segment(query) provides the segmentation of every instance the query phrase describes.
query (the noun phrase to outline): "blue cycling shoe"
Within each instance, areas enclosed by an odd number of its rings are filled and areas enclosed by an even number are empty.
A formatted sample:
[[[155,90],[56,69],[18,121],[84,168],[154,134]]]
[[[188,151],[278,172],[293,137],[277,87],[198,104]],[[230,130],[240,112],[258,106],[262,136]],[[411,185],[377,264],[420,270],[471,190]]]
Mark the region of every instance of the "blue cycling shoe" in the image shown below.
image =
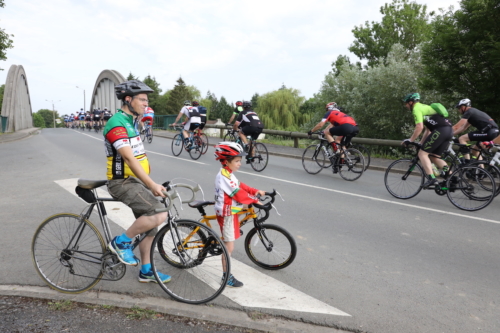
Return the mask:
[[[110,251],[117,255],[118,259],[123,263],[127,265],[136,266],[138,265],[140,261],[134,254],[132,250],[132,246],[131,242],[127,242],[119,243],[116,242],[117,236],[109,243],[108,247]]]
[[[149,271],[149,272],[145,274],[140,271],[139,278],[139,282],[146,283],[152,282],[157,283],[157,281],[152,270]],[[158,272],[158,274],[163,284],[164,283],[168,282],[171,280],[171,276]]]

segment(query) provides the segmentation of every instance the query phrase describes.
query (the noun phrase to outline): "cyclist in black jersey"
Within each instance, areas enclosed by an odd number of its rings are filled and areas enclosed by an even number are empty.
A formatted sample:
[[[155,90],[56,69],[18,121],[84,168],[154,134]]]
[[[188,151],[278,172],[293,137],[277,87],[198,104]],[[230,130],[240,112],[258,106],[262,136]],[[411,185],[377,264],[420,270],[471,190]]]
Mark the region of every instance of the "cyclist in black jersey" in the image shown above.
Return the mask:
[[[248,144],[247,140],[247,136],[252,136],[253,140],[257,140],[264,127],[262,122],[259,118],[256,112],[252,110],[252,105],[250,101],[243,101],[242,105],[243,107],[243,111],[239,113],[237,118],[233,126],[234,130],[240,129],[239,134],[241,141],[246,145]],[[250,163],[247,157],[247,164]]]
[[[233,113],[230,118],[226,125],[230,125],[232,123],[233,119],[239,115],[239,113],[243,111],[243,102],[241,101],[237,101],[236,103],[236,107],[234,109]]]
[[[499,136],[499,128],[495,121],[486,113],[471,107],[471,101],[468,99],[461,99],[456,106],[462,116],[461,120],[453,126],[453,135],[455,136],[463,132],[472,125],[476,130],[467,134],[462,135],[458,139],[461,144],[466,144],[471,141],[476,141],[476,147],[480,145],[482,141],[492,141]],[[459,150],[463,153],[466,160],[470,160],[469,150],[466,146]],[[477,156],[480,152],[474,149],[473,155]]]

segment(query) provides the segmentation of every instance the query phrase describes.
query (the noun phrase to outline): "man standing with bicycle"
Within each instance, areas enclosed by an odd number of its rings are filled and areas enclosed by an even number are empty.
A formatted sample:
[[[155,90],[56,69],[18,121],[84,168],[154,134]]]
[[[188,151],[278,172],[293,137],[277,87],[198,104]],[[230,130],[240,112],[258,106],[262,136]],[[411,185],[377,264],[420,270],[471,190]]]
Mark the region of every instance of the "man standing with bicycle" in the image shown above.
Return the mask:
[[[248,145],[247,136],[251,136],[253,140],[257,140],[257,139],[262,132],[264,126],[263,125],[256,112],[252,110],[252,105],[250,101],[243,101],[242,105],[243,107],[243,111],[239,113],[237,118],[232,128],[236,131],[240,128],[239,134],[241,141],[245,144],[245,148]],[[248,156],[245,163],[249,164],[253,155],[252,151],[249,158]]]
[[[197,107],[191,106],[191,101],[185,101],[184,106],[179,113],[175,121],[171,126],[175,126],[179,120],[183,115],[187,118],[183,131],[183,135],[186,147],[188,148],[191,146],[191,142],[189,140],[189,135],[188,131],[193,131],[199,127],[201,123],[201,116],[198,111]]]
[[[156,213],[155,209],[165,208],[157,199],[156,196],[165,197],[162,192],[166,190],[163,186],[154,182],[149,176],[150,167],[141,138],[135,127],[138,116],[143,115],[148,104],[148,94],[154,91],[142,82],[137,80],[131,80],[115,86],[115,92],[118,99],[122,101],[122,107],[109,120],[104,129],[105,147],[107,163],[108,191],[112,197],[122,202],[131,208],[136,218],[135,222],[121,235],[114,238],[107,247],[116,254],[121,262],[127,265],[137,266],[142,261],[139,277],[139,282],[156,282],[150,263],[150,252],[154,237],[160,224],[166,220],[168,213]],[[143,233],[148,233],[139,246],[141,259],[137,258],[132,251],[131,244],[133,237]],[[160,273],[161,280],[166,283],[172,278],[168,275]]]

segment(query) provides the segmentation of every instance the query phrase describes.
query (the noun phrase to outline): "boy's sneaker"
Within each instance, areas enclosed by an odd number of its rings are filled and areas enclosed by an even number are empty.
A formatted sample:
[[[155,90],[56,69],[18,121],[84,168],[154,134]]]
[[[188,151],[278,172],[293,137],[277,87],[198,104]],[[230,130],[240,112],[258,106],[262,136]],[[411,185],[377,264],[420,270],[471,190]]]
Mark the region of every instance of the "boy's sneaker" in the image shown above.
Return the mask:
[[[149,271],[149,272],[145,274],[140,271],[139,278],[139,282],[146,283],[152,282],[157,283],[157,281],[152,270]],[[171,276],[158,272],[158,274],[163,284],[164,283],[168,282],[171,280]]]
[[[243,287],[243,283],[238,280],[231,274],[227,282],[227,286],[230,287],[236,288]],[[226,273],[222,273],[224,274],[223,279],[224,279]]]
[[[110,251],[117,255],[118,259],[123,263],[127,265],[137,266],[140,261],[134,254],[132,250],[131,242],[116,243],[117,236],[109,243],[108,247]]]

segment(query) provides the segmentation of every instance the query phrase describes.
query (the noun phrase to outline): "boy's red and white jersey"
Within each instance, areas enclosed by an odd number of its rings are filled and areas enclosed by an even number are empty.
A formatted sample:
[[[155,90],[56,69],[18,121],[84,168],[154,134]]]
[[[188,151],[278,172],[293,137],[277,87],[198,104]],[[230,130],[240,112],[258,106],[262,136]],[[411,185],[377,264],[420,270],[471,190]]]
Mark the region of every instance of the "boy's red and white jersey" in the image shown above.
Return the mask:
[[[258,200],[254,196],[257,190],[239,182],[235,175],[227,168],[221,168],[215,179],[215,211],[217,216],[228,216],[236,213],[242,210],[244,204],[256,203]]]

